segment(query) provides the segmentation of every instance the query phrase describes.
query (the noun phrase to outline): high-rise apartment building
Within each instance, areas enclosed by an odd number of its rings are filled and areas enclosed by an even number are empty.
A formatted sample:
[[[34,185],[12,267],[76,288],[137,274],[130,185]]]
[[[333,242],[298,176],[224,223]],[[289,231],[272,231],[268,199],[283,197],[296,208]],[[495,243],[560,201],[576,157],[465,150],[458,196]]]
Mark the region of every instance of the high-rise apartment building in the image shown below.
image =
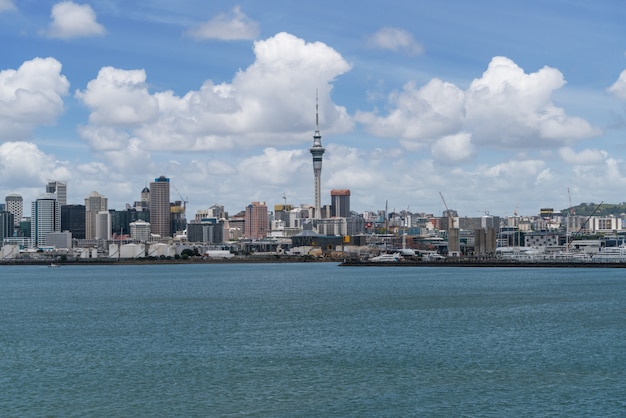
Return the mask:
[[[266,237],[269,232],[269,222],[267,206],[264,202],[253,202],[246,207],[244,219],[244,227],[245,229],[244,236],[253,239],[262,239]]]
[[[92,240],[97,237],[97,226],[96,224],[97,216],[99,212],[108,210],[108,199],[101,195],[100,193],[93,191],[85,200],[85,239]]]
[[[339,217],[348,218],[350,215],[350,190],[346,189],[339,190],[335,189],[331,191],[331,217]]]
[[[32,202],[31,213],[31,237],[34,241],[36,246],[46,245],[46,235],[51,232],[60,232],[61,220],[60,205],[54,194],[48,193]]]
[[[321,135],[319,129],[319,123],[317,97],[316,100],[316,130],[313,137],[314,141],[313,145],[310,149],[313,161],[314,179],[315,201],[315,210],[314,219],[321,219],[321,181],[322,161],[322,157],[325,151],[325,150],[321,142]]]
[[[149,203],[150,217],[150,223],[153,234],[159,235],[162,237],[171,237],[171,230],[170,221],[171,217],[170,212],[170,179],[162,175],[153,182],[150,183],[150,199]]]
[[[67,184],[68,183],[54,180],[49,180],[46,189],[46,193],[55,194],[58,202],[62,206],[67,204]]]
[[[14,217],[15,226],[19,225],[19,223],[23,216],[23,199],[21,195],[17,194],[10,194],[5,197],[5,210],[12,213]]]

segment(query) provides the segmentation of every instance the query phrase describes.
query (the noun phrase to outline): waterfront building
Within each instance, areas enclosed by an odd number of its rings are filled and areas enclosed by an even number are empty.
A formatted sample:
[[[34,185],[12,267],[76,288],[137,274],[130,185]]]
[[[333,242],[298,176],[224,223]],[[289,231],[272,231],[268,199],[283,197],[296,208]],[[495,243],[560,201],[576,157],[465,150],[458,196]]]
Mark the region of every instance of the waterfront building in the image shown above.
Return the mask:
[[[171,237],[171,226],[170,222],[171,218],[170,211],[170,179],[162,175],[150,183],[150,199],[149,203],[150,217],[150,222],[153,234],[156,234],[163,238]]]
[[[85,200],[85,239],[92,240],[97,237],[96,221],[98,213],[102,211],[106,211],[108,208],[108,199],[94,190]]]
[[[313,146],[309,149],[313,159],[314,181],[315,203],[315,208],[314,219],[321,219],[321,182],[322,158],[325,150],[321,142],[321,135],[319,129],[319,122],[317,96],[316,99],[316,129],[313,138],[314,139]]]
[[[49,180],[46,186],[46,193],[55,194],[57,200],[61,206],[66,205],[67,203],[67,184],[68,183],[54,180]]]
[[[151,224],[143,220],[139,219],[139,220],[130,223],[130,234],[131,238],[137,241],[143,242],[147,242],[151,240]]]
[[[47,193],[33,202],[31,208],[31,237],[35,242],[35,246],[43,246],[47,245],[46,240],[47,233],[60,231],[61,221],[60,205],[54,194]]]
[[[68,231],[59,232],[52,232],[47,234],[46,239],[46,245],[52,247],[56,249],[72,249],[72,233]]]
[[[330,191],[331,197],[331,217],[341,217],[346,218],[350,216],[350,190],[346,189],[334,189]]]
[[[269,231],[269,224],[268,211],[265,202],[253,202],[246,207],[244,218],[244,229],[245,227],[244,237],[252,239],[262,239],[266,237]]]
[[[76,205],[67,205],[61,206],[61,231],[68,231],[72,233],[72,237],[78,239],[85,239],[86,227],[86,211],[84,205],[74,204]]]
[[[5,197],[5,210],[12,213],[14,216],[14,220],[15,226],[18,226],[20,221],[23,216],[23,199],[21,195],[17,194],[10,194]]]
[[[220,244],[224,242],[224,221],[213,218],[206,218],[201,221],[192,221],[187,224],[187,241],[195,243]]]
[[[589,221],[592,233],[616,233],[622,231],[622,219],[613,215],[608,216],[592,216]]]

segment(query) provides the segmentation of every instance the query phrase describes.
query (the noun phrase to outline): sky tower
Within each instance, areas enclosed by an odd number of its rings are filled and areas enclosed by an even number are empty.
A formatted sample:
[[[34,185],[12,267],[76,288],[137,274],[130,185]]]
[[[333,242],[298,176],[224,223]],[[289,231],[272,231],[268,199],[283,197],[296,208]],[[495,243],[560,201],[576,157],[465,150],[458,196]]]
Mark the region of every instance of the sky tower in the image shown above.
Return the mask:
[[[325,150],[321,143],[321,135],[319,131],[318,102],[317,93],[316,96],[316,129],[313,138],[314,139],[313,146],[309,149],[312,155],[315,186],[315,219],[320,219],[321,209],[321,181],[322,159]]]

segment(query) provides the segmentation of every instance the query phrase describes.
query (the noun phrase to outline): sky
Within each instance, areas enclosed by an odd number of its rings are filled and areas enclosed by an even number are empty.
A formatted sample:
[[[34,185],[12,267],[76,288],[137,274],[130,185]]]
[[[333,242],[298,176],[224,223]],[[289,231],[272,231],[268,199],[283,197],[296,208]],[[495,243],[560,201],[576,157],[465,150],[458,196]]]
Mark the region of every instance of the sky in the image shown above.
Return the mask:
[[[351,209],[360,212],[384,209],[432,213],[439,217],[447,205],[461,216],[537,215],[540,208],[563,209],[582,202],[626,202],[626,6],[615,0],[530,0],[522,2],[443,0],[332,2],[177,0],[94,0],[87,2],[32,0],[0,0],[0,197],[17,192],[24,197],[26,215],[49,179],[68,182],[68,203],[80,204],[94,190],[108,198],[109,209],[121,209],[139,199],[141,190],[161,174],[171,179],[171,200],[187,200],[187,217],[218,203],[233,215],[255,200],[266,202],[271,211],[275,204],[315,204],[311,153],[317,110],[323,147],[322,204],[330,204],[331,189],[351,189]]]

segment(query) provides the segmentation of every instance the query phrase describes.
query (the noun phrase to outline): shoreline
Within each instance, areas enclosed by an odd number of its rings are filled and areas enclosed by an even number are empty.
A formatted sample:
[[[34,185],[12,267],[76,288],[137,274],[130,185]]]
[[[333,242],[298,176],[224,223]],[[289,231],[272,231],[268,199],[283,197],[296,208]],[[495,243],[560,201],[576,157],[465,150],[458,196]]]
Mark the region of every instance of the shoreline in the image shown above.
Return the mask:
[[[504,268],[615,268],[626,268],[626,262],[593,262],[539,261],[533,262],[509,260],[486,260],[454,259],[435,261],[403,260],[396,262],[377,262],[354,260],[346,260],[338,258],[324,258],[277,256],[237,256],[227,259],[149,259],[145,258],[137,259],[111,259],[101,258],[97,259],[59,260],[42,260],[24,259],[0,260],[0,266],[26,266],[30,265],[47,266],[128,265],[162,265],[235,264],[303,263],[334,263],[342,267],[461,267]]]

